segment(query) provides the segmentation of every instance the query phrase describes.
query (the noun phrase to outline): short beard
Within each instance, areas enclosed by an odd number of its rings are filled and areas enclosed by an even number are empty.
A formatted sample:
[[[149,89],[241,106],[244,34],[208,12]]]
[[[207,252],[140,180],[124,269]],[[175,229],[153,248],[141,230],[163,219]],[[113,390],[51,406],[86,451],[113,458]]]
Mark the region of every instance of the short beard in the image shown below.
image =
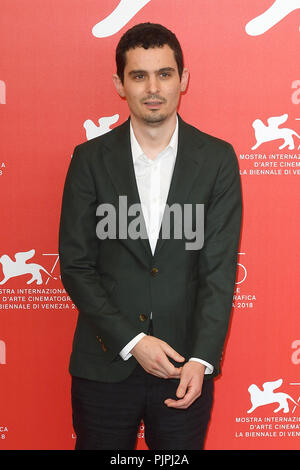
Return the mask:
[[[158,124],[166,120],[167,116],[166,114],[154,114],[153,112],[153,115],[149,115],[143,116],[143,118],[144,122],[151,125],[152,124]]]

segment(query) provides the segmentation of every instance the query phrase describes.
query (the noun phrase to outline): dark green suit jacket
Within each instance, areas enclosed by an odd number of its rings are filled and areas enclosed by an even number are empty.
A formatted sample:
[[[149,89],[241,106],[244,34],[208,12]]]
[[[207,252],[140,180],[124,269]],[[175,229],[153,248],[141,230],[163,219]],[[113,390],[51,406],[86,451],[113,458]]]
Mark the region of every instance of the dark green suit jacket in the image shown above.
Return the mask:
[[[67,174],[63,193],[59,237],[59,252],[62,283],[79,311],[70,363],[70,371],[72,375],[105,382],[118,382],[128,377],[138,363],[134,357],[124,361],[118,353],[137,334],[148,330],[151,311],[153,316],[153,335],[165,341],[187,360],[191,357],[201,358],[214,366],[214,376],[220,372],[220,363],[229,322],[235,281],[242,209],[240,179],[237,159],[231,144],[201,132],[186,123],[179,117],[178,151],[168,197],[167,204],[204,204],[204,243],[201,249],[187,251],[185,243],[189,240],[173,238],[165,239],[160,234],[153,257],[148,239],[114,238],[102,240],[97,237],[96,224],[100,219],[95,215],[98,204],[112,203],[118,211],[119,196],[126,195],[128,205],[140,202],[135,176],[130,145],[130,119],[108,133],[76,146]],[[173,365],[183,365],[172,360]]]

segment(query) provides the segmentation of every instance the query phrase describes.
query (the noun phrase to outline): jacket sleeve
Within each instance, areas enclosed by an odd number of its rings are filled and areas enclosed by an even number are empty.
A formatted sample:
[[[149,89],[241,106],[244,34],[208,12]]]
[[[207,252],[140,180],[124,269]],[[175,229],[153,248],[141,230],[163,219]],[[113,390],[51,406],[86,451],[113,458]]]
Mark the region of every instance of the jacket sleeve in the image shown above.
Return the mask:
[[[86,153],[79,144],[75,149],[67,173],[63,192],[59,231],[59,254],[61,277],[62,283],[79,311],[79,315],[83,315],[94,330],[96,335],[100,335],[107,348],[106,358],[113,359],[127,343],[141,331],[131,324],[118,308],[111,303],[96,266],[97,252],[100,241],[96,234],[96,213],[97,203],[96,190],[92,172],[89,166]]]
[[[242,212],[242,202],[240,178],[237,158],[232,146],[228,144],[219,167],[212,194],[205,212],[204,229],[204,243],[199,255],[199,262],[198,266],[199,282],[193,318],[192,347],[191,356],[198,357],[213,365],[216,373],[218,373],[229,322],[235,284]]]

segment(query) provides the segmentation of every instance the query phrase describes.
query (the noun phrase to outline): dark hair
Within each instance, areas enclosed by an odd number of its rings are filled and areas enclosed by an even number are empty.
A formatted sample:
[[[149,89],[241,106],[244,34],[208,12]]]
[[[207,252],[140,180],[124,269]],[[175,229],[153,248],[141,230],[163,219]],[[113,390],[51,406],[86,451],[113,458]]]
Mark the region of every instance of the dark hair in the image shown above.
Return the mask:
[[[167,44],[173,50],[180,78],[181,78],[183,69],[183,53],[179,42],[175,34],[162,25],[148,22],[146,23],[141,23],[136,25],[123,34],[116,48],[116,56],[117,74],[121,80],[122,84],[124,81],[124,70],[126,63],[126,53],[129,49],[133,49],[137,47],[142,47],[147,50],[150,47],[161,47]]]

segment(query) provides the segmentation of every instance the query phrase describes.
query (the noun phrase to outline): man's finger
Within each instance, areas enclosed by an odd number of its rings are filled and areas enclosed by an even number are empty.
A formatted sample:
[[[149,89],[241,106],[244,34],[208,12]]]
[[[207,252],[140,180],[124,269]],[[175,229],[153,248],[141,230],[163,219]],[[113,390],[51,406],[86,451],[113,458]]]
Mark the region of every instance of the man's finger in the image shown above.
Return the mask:
[[[151,369],[153,370],[148,372],[155,376],[161,378],[167,379],[168,377],[168,375],[163,372],[160,371],[162,370],[156,369]]]
[[[172,407],[180,409],[181,408],[186,408],[190,406],[198,397],[199,395],[195,393],[195,392],[192,388],[188,388],[188,390],[184,397],[184,398],[178,400],[168,399],[163,402],[169,407]]]
[[[160,371],[162,373],[167,377],[165,378],[180,378],[182,367],[178,368],[175,367],[168,359],[166,355],[164,355],[164,356],[161,361],[162,362],[159,362],[155,368],[156,371]]]
[[[188,384],[181,381],[176,391],[176,396],[179,398],[183,398],[187,392]]]
[[[170,346],[167,343],[163,342],[162,345],[162,347],[164,351],[166,354],[177,362],[182,362],[186,359],[181,355]]]

